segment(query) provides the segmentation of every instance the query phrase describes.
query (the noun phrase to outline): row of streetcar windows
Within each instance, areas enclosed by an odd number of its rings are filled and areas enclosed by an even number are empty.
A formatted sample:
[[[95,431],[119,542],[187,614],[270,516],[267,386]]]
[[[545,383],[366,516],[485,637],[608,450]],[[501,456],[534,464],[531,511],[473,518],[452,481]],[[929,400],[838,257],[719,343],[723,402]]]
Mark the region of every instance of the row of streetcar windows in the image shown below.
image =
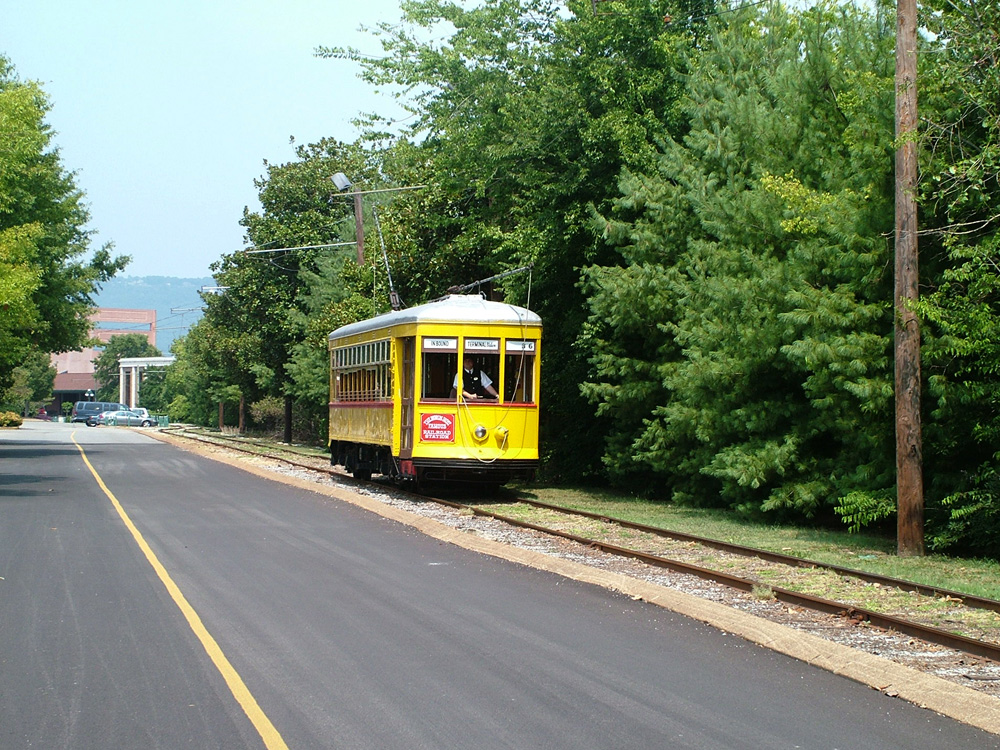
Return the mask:
[[[435,337],[425,336],[420,338],[421,400],[455,400],[462,384],[462,369],[465,359],[471,359],[474,372],[483,376],[482,382],[490,384],[505,403],[534,403],[536,399],[534,369],[538,341],[529,339],[464,338],[460,353],[458,337]],[[331,352],[334,400],[351,402],[390,401],[392,396],[391,341],[385,340],[337,348]]]
[[[352,402],[392,401],[391,340],[384,340],[337,348],[331,351],[331,367],[333,375],[333,401]]]

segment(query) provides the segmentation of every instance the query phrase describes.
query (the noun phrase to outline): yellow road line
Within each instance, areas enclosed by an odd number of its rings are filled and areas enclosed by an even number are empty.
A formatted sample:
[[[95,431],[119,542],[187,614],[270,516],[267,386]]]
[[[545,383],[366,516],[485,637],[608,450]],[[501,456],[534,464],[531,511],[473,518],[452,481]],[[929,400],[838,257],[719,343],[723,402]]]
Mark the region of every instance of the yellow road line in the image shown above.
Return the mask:
[[[287,745],[259,705],[239,675],[199,617],[131,520],[115,496],[106,485],[89,460],[83,448],[76,440],[74,431],[71,435],[72,440],[79,450],[84,462],[130,532],[200,642],[229,687],[233,695],[257,730],[268,750],[287,750]]]

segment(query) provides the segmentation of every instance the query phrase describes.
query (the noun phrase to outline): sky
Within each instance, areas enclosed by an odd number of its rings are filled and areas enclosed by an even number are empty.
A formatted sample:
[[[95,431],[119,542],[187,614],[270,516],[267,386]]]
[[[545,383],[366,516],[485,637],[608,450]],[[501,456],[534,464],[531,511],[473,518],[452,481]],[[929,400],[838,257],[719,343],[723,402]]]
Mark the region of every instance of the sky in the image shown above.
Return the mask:
[[[239,221],[245,207],[259,211],[254,179],[265,175],[264,160],[276,165],[296,159],[290,137],[302,145],[327,137],[353,142],[358,131],[350,122],[360,111],[398,112],[391,100],[359,79],[357,63],[315,57],[315,47],[354,47],[372,55],[382,51],[375,38],[358,27],[400,20],[399,0],[104,0],[0,0],[0,52],[14,64],[18,79],[39,81],[53,106],[46,120],[54,130],[64,169],[75,172],[78,186],[86,193],[94,248],[113,241],[116,253],[134,258],[122,275],[196,278],[210,275],[210,263],[245,246]]]

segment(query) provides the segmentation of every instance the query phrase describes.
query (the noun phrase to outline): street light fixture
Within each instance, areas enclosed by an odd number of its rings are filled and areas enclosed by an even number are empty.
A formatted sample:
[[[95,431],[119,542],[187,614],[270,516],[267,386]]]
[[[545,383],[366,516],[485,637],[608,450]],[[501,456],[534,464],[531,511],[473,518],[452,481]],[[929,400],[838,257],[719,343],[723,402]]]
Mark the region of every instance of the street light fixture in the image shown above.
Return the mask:
[[[93,390],[88,389],[84,394],[87,400],[90,401],[94,400],[95,394]]]
[[[331,178],[338,190],[342,192],[347,190],[353,185],[344,173],[340,172],[336,172]]]

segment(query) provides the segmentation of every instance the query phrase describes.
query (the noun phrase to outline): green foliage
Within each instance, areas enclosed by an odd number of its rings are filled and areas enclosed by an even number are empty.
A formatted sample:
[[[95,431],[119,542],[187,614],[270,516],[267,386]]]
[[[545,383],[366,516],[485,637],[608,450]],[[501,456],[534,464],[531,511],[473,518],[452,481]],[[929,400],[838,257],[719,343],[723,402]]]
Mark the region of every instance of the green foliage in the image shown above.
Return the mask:
[[[327,347],[329,333],[346,324],[371,317],[388,309],[388,293],[384,277],[376,276],[378,269],[374,263],[359,267],[351,253],[331,254],[317,259],[316,271],[302,273],[304,289],[299,298],[305,312],[298,312],[291,317],[291,321],[301,333],[301,339],[293,348],[293,354],[285,369],[292,381],[292,393],[307,413],[312,412],[314,417],[326,417],[326,406],[329,400],[329,363]]]
[[[980,468],[967,489],[951,494],[941,502],[947,515],[943,523],[936,524],[929,546],[936,550],[959,551],[963,554],[973,553],[995,559],[1000,559],[1000,477],[995,462],[1000,456],[995,456],[993,465],[985,464]]]
[[[50,357],[43,352],[33,351],[27,354],[22,363],[13,369],[10,387],[0,392],[0,404],[6,404],[28,416],[37,406],[51,399],[56,371],[50,364]]]
[[[267,164],[267,175],[256,181],[263,211],[245,213],[242,222],[253,250],[269,251],[224,255],[212,268],[222,294],[205,296],[205,317],[172,347],[178,360],[167,372],[164,390],[172,418],[213,425],[218,420],[218,403],[238,405],[241,395],[247,404],[282,403],[286,394],[294,398],[297,423],[310,439],[323,439],[328,395],[327,336],[332,328],[387,308],[388,300],[377,242],[369,226],[368,264],[359,269],[353,261],[356,252],[327,246],[354,239],[353,200],[339,196],[329,177],[340,170],[350,175],[358,187],[371,187],[379,172],[376,155],[357,146],[327,140],[297,148],[294,161],[278,165]],[[386,307],[375,307],[372,296],[374,273],[380,274],[375,295]]]
[[[329,176],[338,171],[348,171],[357,182],[368,167],[365,152],[330,140],[297,148],[297,160],[283,165],[268,165],[268,177],[258,181],[263,214],[245,213],[242,223],[254,248],[308,248],[272,254],[232,254],[213,266],[218,283],[227,288],[225,294],[207,300],[206,319],[213,327],[224,350],[230,353],[226,376],[251,402],[265,395],[279,396],[291,392],[285,369],[304,333],[300,320],[305,308],[299,294],[304,293],[307,274],[315,272],[320,259],[340,253],[332,249],[307,247],[344,241],[353,232],[353,202],[338,197]]]
[[[921,118],[927,122],[922,152],[920,209],[922,218],[921,256],[933,260],[933,283],[917,310],[925,322],[924,366],[935,424],[926,439],[925,458],[934,499],[941,498],[941,506],[929,514],[930,546],[935,549],[996,556],[1000,493],[996,470],[1000,431],[1000,288],[1000,213],[1000,66],[996,42],[1000,29],[1000,12],[995,3],[973,2],[957,4],[933,0],[922,5],[922,21],[936,36],[926,44],[921,71]]]
[[[880,492],[893,484],[889,298],[886,234],[891,231],[892,39],[879,19],[851,9],[822,6],[798,13],[776,5],[738,11],[717,22],[688,81],[685,106],[691,130],[683,140],[668,141],[656,172],[625,177],[613,220],[598,216],[595,226],[620,249],[630,268],[592,269],[591,327],[602,332],[588,345],[596,378],[584,391],[604,409],[619,415],[605,459],[629,482],[645,471],[675,499],[694,504],[724,503],[749,513],[829,519],[837,499],[853,491]],[[618,394],[629,395],[628,409],[619,409]]]
[[[362,300],[355,312],[365,318],[389,307],[378,241],[370,212],[373,201],[365,205],[366,265],[356,267],[356,249],[312,248],[270,256],[258,255],[231,259],[217,278],[230,288],[211,310],[210,320],[218,329],[227,328],[227,345],[234,351],[237,370],[227,375],[249,399],[263,402],[263,397],[293,396],[297,420],[308,432],[307,439],[325,440],[328,394],[327,335],[339,322],[332,308],[351,298]],[[269,166],[267,178],[258,182],[263,214],[245,214],[243,223],[257,248],[312,246],[356,240],[353,198],[338,196],[329,177],[340,170],[350,176],[357,190],[381,187],[379,175],[382,156],[357,146],[328,140],[297,148],[297,161]],[[373,293],[386,307],[374,307]]]
[[[10,411],[2,411],[0,414],[0,428],[7,427],[20,427],[23,423],[22,417],[17,413]]]
[[[649,415],[649,403],[663,403],[666,397],[663,381],[663,364],[676,359],[677,351],[673,337],[654,322],[669,320],[675,313],[671,298],[661,293],[669,284],[670,270],[658,265],[637,264],[623,269],[595,267],[586,270],[586,288],[592,301],[592,314],[578,340],[580,349],[589,353],[594,372],[603,379],[582,383],[582,394],[597,404],[598,413],[608,424],[604,463],[612,478],[634,480],[638,468],[633,458],[634,445]]]
[[[81,347],[88,338],[93,295],[101,284],[127,265],[128,257],[112,258],[109,245],[99,249],[88,263],[78,259],[88,250],[89,234],[84,228],[88,218],[81,191],[75,185],[72,174],[66,172],[52,143],[52,132],[45,120],[50,104],[38,84],[18,81],[8,60],[0,55],[0,301],[0,389],[11,385],[14,367],[31,352],[59,352]]]
[[[894,493],[871,494],[863,492],[851,492],[840,499],[834,510],[848,526],[849,530],[855,533],[874,525],[888,518],[894,518],[896,513],[896,503]]]
[[[484,291],[536,309],[546,326],[542,371],[557,374],[542,379],[543,429],[548,476],[597,476],[602,425],[591,413],[578,390],[587,373],[587,352],[575,343],[586,318],[585,298],[579,283],[581,266],[616,259],[591,231],[589,205],[609,208],[622,167],[643,168],[654,164],[657,138],[680,135],[685,124],[677,106],[686,67],[683,52],[691,47],[702,13],[711,4],[691,3],[690,19],[665,0],[631,0],[615,3],[614,12],[594,14],[590,1],[572,1],[565,15],[549,0],[488,0],[472,8],[440,0],[415,0],[403,4],[403,23],[381,23],[376,32],[385,53],[376,59],[353,50],[321,49],[321,55],[352,58],[362,66],[362,78],[393,91],[414,116],[387,159],[384,172],[404,184],[427,184],[429,188],[398,197],[386,211],[397,283],[405,299],[418,301],[441,294],[445,289],[533,262],[532,274],[508,278],[501,288]],[[373,142],[385,138],[384,121],[374,116],[364,121]],[[665,14],[679,20],[665,25]]]
[[[282,427],[284,416],[284,400],[273,397],[266,397],[250,405],[250,415],[255,424],[259,427],[267,431],[276,431]]]
[[[368,82],[389,92],[413,115],[400,126],[374,114],[361,116],[364,138],[354,145],[325,141],[298,148],[294,162],[272,166],[257,183],[263,211],[243,215],[252,247],[268,250],[353,240],[352,201],[334,194],[328,177],[342,170],[364,189],[423,185],[423,189],[365,197],[366,263],[358,267],[351,251],[317,248],[285,253],[225,256],[214,268],[226,294],[206,299],[206,316],[180,343],[164,387],[175,416],[214,423],[218,401],[278,404],[291,395],[305,431],[322,437],[327,399],[327,336],[332,329],[388,309],[388,287],[373,213],[376,209],[395,288],[407,303],[422,302],[458,285],[531,263],[533,270],[482,290],[539,311],[545,323],[542,442],[547,477],[609,478],[633,491],[695,504],[731,506],[749,515],[881,526],[892,516],[894,489],[891,238],[893,233],[893,27],[884,2],[869,12],[825,2],[808,9],[752,4],[715,13],[712,1],[618,0],[594,6],[589,0],[484,0],[472,6],[445,0],[407,0],[399,23],[381,23],[374,32],[384,55],[321,47],[319,55],[355,61]],[[924,438],[932,547],[994,553],[1000,495],[994,471],[1000,438],[1000,282],[996,206],[1000,204],[1000,66],[996,61],[1000,14],[995,3],[929,0],[921,5],[923,27],[935,33],[921,42],[921,270],[926,404]],[[27,292],[45,284],[30,259],[46,228],[26,221],[0,227],[0,289],[11,291],[11,319],[28,329],[38,321]]]
[[[204,425],[209,425],[217,422],[218,400],[224,400],[228,394],[223,365],[227,354],[216,346],[216,332],[210,324],[203,319],[189,329],[186,335],[174,341],[172,351],[177,360],[166,370],[163,397],[172,420]]]

